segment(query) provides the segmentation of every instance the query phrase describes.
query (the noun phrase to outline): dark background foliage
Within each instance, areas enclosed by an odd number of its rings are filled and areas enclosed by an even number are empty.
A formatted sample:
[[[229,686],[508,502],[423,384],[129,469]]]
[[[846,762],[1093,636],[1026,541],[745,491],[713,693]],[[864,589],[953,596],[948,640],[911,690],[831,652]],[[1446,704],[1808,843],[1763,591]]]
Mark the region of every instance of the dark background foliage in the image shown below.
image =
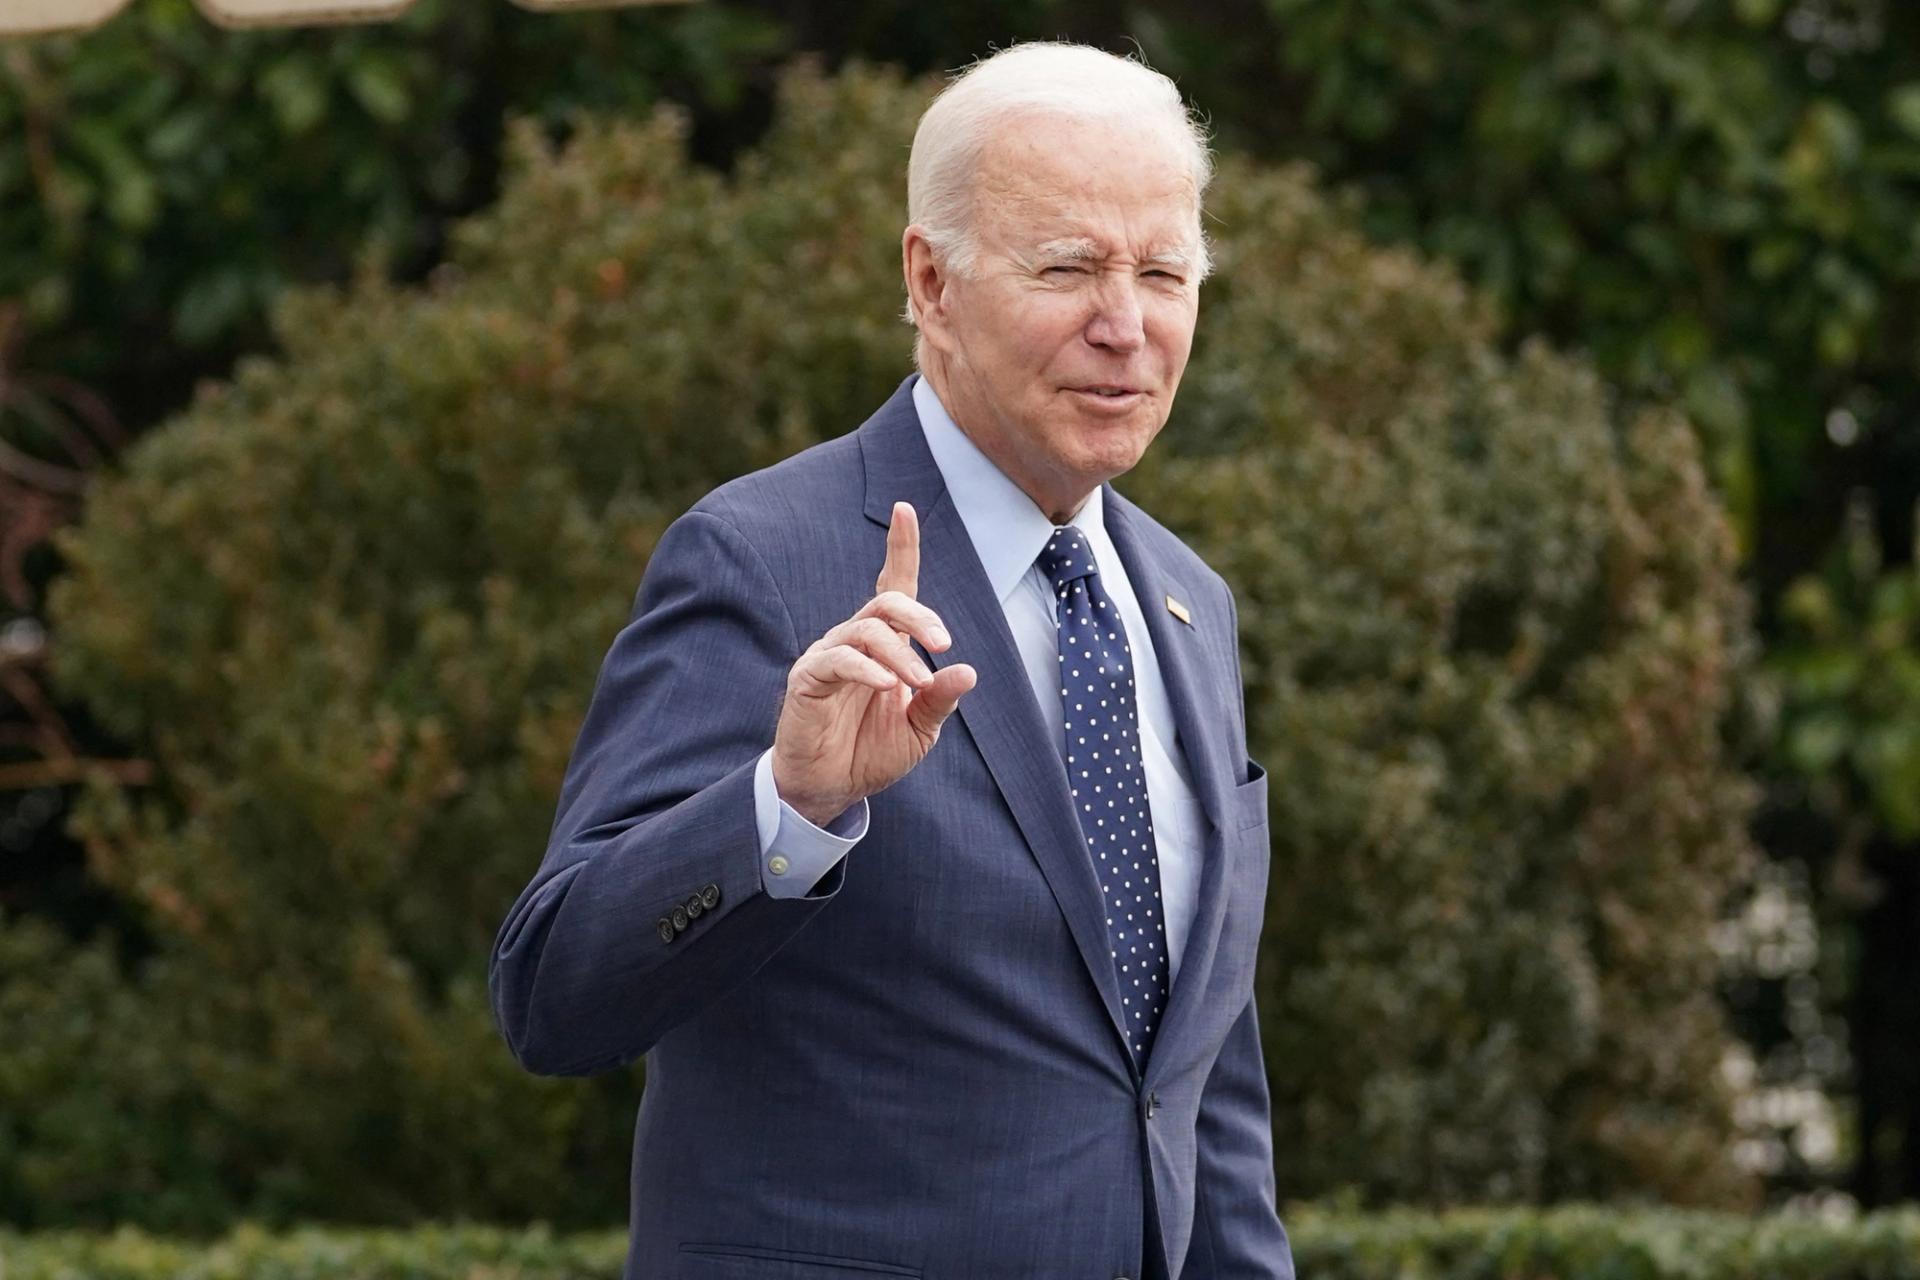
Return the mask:
[[[155,1152],[53,1180],[27,1158],[75,1148],[66,1113],[18,1125],[24,1201],[52,1221],[144,1213],[83,1190],[120,1177],[161,1186],[173,1176],[149,1134],[185,1121],[194,1132],[164,1149],[208,1193],[170,1225],[206,1227],[228,1212],[395,1222],[444,1214],[607,1221],[623,1206],[633,1073],[581,1085],[520,1075],[485,1011],[485,957],[501,914],[536,863],[590,681],[664,522],[716,482],[856,425],[901,377],[910,341],[895,309],[902,154],[928,87],[862,71],[789,77],[771,131],[725,175],[687,163],[678,114],[640,125],[582,121],[563,151],[522,122],[500,200],[453,231],[449,260],[424,291],[392,286],[371,265],[351,289],[290,292],[276,309],[277,358],[249,358],[99,480],[52,595],[60,685],[156,765],[150,788],[90,783],[73,819],[95,875],[140,912],[155,951],[138,972],[145,1073],[130,1107],[116,1066],[68,1087],[77,1114]],[[1750,793],[1719,735],[1750,653],[1730,527],[1706,484],[1693,431],[1676,412],[1619,405],[1588,366],[1535,343],[1503,356],[1491,310],[1445,269],[1367,243],[1300,170],[1233,161],[1220,172],[1210,317],[1183,387],[1181,423],[1125,483],[1239,583],[1255,752],[1278,780],[1275,892],[1260,994],[1274,1086],[1278,1177],[1290,1196],[1345,1191],[1371,1202],[1657,1195],[1688,1204],[1748,1204],[1755,1188],[1736,1164],[1710,931],[1751,867],[1744,826]],[[76,1032],[85,1059],[118,1064],[117,1003]]]
[[[1773,860],[1751,918],[1787,916],[1789,940],[1723,944],[1742,964],[1724,983],[1771,1096],[1752,1151],[1783,1189],[1840,1181],[1870,1204],[1920,1193],[1920,1002],[1913,984],[1920,912],[1920,682],[1912,510],[1920,479],[1913,350],[1920,99],[1914,14],[1878,0],[1439,4],[1304,5],[1295,0],[1229,0],[1201,7],[1118,3],[719,3],[542,18],[503,4],[424,3],[392,26],[290,33],[217,31],[180,0],[141,0],[101,32],[0,47],[0,546],[0,676],[7,694],[0,774],[0,905],[16,920],[45,921],[124,970],[152,949],[147,913],[84,861],[62,824],[83,775],[141,787],[152,777],[145,751],[44,689],[44,591],[63,566],[41,535],[76,512],[88,467],[185,405],[195,382],[272,343],[264,316],[283,285],[340,278],[370,238],[391,277],[419,280],[444,256],[447,221],[494,198],[507,110],[564,137],[575,106],[638,112],[663,97],[688,104],[692,154],[726,167],[771,120],[775,69],[796,49],[939,70],[1017,38],[1058,35],[1140,50],[1182,81],[1228,147],[1270,157],[1306,157],[1366,197],[1346,210],[1357,227],[1457,263],[1506,317],[1491,340],[1510,348],[1530,332],[1585,351],[1625,397],[1682,403],[1699,431],[1714,490],[1733,511],[1766,656],[1728,733],[1766,789],[1756,832]],[[1849,1103],[1842,1166],[1821,1159],[1788,1102],[1813,1086]]]

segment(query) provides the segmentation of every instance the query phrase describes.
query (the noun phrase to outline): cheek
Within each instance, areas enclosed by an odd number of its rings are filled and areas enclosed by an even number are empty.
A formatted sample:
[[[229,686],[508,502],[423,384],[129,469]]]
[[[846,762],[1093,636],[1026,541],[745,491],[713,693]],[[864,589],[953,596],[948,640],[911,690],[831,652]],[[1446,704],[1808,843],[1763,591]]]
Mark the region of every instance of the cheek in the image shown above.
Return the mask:
[[[1189,300],[1166,299],[1146,310],[1145,326],[1150,342],[1182,364],[1190,350],[1195,327],[1196,309]]]
[[[1003,331],[1005,343],[1017,351],[1020,363],[1037,367],[1046,366],[1079,339],[1090,321],[1089,309],[1081,300],[1065,295],[1040,295],[1028,300]]]

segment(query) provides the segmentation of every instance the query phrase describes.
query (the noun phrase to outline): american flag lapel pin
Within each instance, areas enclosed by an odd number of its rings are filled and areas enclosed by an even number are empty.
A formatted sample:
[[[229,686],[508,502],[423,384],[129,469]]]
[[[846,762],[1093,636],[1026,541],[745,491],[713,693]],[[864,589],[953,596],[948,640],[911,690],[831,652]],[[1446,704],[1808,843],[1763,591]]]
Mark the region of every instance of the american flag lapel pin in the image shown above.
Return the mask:
[[[1192,626],[1192,620],[1188,607],[1168,593],[1165,598],[1166,609],[1183,623]]]

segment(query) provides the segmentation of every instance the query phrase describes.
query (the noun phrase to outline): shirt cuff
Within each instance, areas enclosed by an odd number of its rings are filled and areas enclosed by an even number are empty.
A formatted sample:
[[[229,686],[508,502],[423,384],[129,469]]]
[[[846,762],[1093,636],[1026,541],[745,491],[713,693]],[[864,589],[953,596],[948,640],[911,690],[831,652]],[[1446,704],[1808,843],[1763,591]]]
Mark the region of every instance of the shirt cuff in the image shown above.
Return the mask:
[[[815,825],[778,797],[772,774],[772,749],[761,755],[755,771],[755,809],[763,889],[774,898],[796,898],[805,896],[867,832],[870,807],[864,798],[843,812],[824,829]]]

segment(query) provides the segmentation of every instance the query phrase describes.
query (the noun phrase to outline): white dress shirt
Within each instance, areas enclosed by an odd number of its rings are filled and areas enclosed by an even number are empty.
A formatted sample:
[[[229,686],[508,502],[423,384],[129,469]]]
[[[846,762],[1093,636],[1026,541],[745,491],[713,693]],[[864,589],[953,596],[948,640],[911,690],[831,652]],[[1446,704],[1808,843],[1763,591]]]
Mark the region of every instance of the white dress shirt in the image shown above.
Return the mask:
[[[1045,723],[1063,725],[1059,688],[1056,603],[1050,582],[1036,561],[1055,525],[957,426],[926,379],[915,377],[912,396],[927,443],[1002,609]],[[1196,904],[1205,821],[1197,802],[1149,631],[1124,567],[1104,527],[1102,490],[1096,488],[1071,519],[1092,546],[1101,585],[1121,615],[1135,659],[1135,680],[1147,790],[1156,843],[1171,977],[1177,973]],[[769,748],[756,768],[755,804],[764,888],[774,897],[803,897],[865,835],[869,809],[864,799],[821,829],[777,797]],[[1064,729],[1054,744],[1064,760]]]

